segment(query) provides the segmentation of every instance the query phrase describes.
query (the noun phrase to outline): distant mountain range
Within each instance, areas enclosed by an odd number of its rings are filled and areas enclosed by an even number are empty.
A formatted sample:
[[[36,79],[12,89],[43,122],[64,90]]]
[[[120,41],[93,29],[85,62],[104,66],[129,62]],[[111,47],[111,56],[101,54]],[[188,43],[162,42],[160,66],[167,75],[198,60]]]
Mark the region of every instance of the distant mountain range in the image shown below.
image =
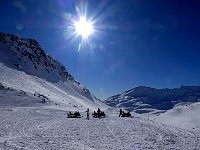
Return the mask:
[[[127,110],[130,111],[134,111],[137,113],[147,113],[156,110],[168,110],[173,108],[176,104],[190,102],[188,103],[196,102],[200,101],[200,86],[181,86],[180,88],[168,89],[169,88],[163,89],[159,89],[148,87],[143,86],[139,86],[131,89],[120,94],[113,96],[110,97],[104,101],[104,103],[112,107],[122,108]]]
[[[92,107],[96,108],[106,106],[101,101],[91,94],[89,90],[84,86],[74,79],[70,73],[66,70],[65,66],[47,54],[45,52],[40,45],[35,39],[23,39],[13,34],[7,34],[0,31],[0,82],[2,86],[9,87],[15,90],[21,91],[21,90],[27,93],[37,94],[45,96],[50,101],[54,101],[58,104],[68,107],[77,107],[83,108]]]

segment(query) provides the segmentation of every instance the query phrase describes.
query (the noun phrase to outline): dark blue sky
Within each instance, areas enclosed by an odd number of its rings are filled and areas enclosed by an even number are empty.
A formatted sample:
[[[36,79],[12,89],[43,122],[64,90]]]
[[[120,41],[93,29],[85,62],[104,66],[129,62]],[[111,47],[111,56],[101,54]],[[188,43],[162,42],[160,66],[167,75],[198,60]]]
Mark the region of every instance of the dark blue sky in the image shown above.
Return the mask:
[[[33,38],[37,40],[46,52],[64,64],[69,72],[79,81],[83,84],[96,96],[103,99],[126,90],[133,87],[142,85],[160,88],[169,88],[178,87],[182,85],[200,85],[200,0],[100,0],[93,0],[87,1],[87,16],[94,19],[96,33],[89,37],[88,42],[78,53],[78,46],[80,42],[80,37],[76,38],[71,38],[69,18],[77,18],[76,6],[80,5],[80,0],[1,0],[0,3],[1,8],[0,13],[0,28],[2,32],[13,33],[24,38]],[[81,0],[82,5],[86,3],[86,1]]]

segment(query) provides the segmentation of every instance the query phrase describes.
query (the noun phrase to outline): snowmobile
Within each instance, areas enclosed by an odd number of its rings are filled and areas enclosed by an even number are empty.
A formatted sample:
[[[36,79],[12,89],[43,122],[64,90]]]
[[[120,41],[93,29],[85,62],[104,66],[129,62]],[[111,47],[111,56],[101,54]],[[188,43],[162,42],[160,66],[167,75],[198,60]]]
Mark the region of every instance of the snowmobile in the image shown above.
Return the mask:
[[[92,113],[93,118],[99,118],[106,117],[105,113],[102,111],[100,113],[98,117],[98,113],[94,111],[93,115]]]
[[[126,113],[124,112],[123,111],[121,117],[131,117],[131,113],[129,112]]]
[[[75,113],[70,112],[67,114],[68,118],[81,118],[81,116],[79,112],[78,111],[74,112]]]

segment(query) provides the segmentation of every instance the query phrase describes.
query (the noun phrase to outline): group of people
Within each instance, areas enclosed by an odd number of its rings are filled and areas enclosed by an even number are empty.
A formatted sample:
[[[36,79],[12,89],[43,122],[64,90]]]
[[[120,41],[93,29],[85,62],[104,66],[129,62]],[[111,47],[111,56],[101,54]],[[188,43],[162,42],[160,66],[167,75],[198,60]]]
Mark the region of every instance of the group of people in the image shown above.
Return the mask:
[[[105,117],[105,113],[98,108],[96,113],[96,111],[93,112],[95,113],[92,114],[94,118],[98,118]],[[119,116],[120,117],[131,117],[131,113],[129,112],[125,112],[121,110],[123,109],[120,109]],[[86,119],[90,120],[88,119],[90,119],[89,114],[89,107],[86,111],[87,115],[86,113]]]
[[[93,112],[95,113],[92,114],[94,118],[102,118],[100,117],[105,116],[105,113],[98,108],[96,113],[96,111]],[[90,120],[89,119],[89,107],[86,111],[87,115],[86,113],[86,119]]]
[[[95,110],[93,114],[92,114],[94,118],[99,118],[106,115],[104,114],[106,113],[102,112],[98,107],[97,112]],[[120,109],[119,116],[120,117],[130,117],[131,116],[130,112],[125,113],[125,112],[121,110],[123,109]],[[86,112],[87,114],[86,115],[86,119],[90,120],[88,119],[90,119],[89,116],[89,107]]]

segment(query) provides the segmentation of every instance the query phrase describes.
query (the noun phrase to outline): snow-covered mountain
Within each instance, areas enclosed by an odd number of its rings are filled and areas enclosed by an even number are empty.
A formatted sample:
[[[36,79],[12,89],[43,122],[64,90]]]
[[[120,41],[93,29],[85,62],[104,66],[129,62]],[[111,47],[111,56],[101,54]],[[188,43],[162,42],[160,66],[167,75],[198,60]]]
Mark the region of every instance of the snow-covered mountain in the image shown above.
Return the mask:
[[[0,35],[0,82],[2,86],[8,87],[17,91],[22,91],[26,93],[33,95],[37,95],[46,97],[50,103],[54,103],[68,109],[77,108],[84,109],[88,107],[96,109],[98,107],[102,108],[106,108],[106,105],[101,102],[94,96],[82,85],[71,76],[62,64],[57,61],[50,56],[46,54],[42,48],[36,40],[32,39],[22,39],[12,34],[6,34],[1,32]]]
[[[0,149],[31,150],[38,150],[55,149],[64,150],[68,149],[75,150],[83,150],[81,149],[94,150],[98,149],[105,150],[119,150],[123,149],[130,150],[134,149],[137,150],[141,149],[145,150],[149,149],[162,150],[176,149],[187,150],[193,149],[194,150],[200,149],[200,132],[192,133],[199,130],[190,131],[162,124],[165,120],[159,120],[158,116],[153,113],[150,120],[145,118],[146,114],[138,114],[132,113],[134,117],[126,118],[118,117],[118,113],[115,108],[110,108],[105,110],[107,117],[103,118],[92,118],[90,113],[90,119],[86,121],[86,108],[90,108],[94,110],[98,107],[102,109],[109,108],[96,98],[82,85],[71,76],[66,70],[64,66],[49,56],[45,54],[41,47],[35,40],[25,39],[20,39],[16,36],[2,33],[0,35]],[[141,107],[148,108],[153,108],[154,105],[149,104],[145,95],[151,95],[153,99],[155,93],[150,92],[152,88],[139,87],[123,93],[120,98],[126,98],[127,102],[125,106],[128,108],[130,103],[131,108],[134,101]],[[195,105],[194,111],[192,110],[193,106],[183,110],[181,115],[176,111],[171,113],[167,113],[162,115],[168,119],[174,114],[177,114],[177,120],[181,116],[190,116],[199,112],[199,105]],[[198,97],[199,87],[187,87],[180,88],[187,93],[193,88],[192,92],[196,90],[197,95],[189,94],[183,98],[187,99]],[[66,118],[67,112],[76,110],[80,111],[82,118]],[[191,110],[191,114],[184,113],[185,110]],[[162,94],[157,94],[158,97],[169,94]],[[154,103],[159,103],[156,99]],[[121,95],[113,96],[116,98]],[[113,99],[113,107],[115,101]],[[123,104],[119,98],[120,103]],[[196,126],[191,126],[197,128]]]
[[[106,100],[104,102],[108,105],[112,107],[123,108],[130,111],[134,111],[138,113],[147,113],[156,110],[168,110],[174,107],[176,104],[184,102],[196,102],[200,101],[200,86],[181,86],[180,88],[168,89],[158,89],[149,87],[141,86],[140,87],[136,87],[117,95],[110,97]]]

